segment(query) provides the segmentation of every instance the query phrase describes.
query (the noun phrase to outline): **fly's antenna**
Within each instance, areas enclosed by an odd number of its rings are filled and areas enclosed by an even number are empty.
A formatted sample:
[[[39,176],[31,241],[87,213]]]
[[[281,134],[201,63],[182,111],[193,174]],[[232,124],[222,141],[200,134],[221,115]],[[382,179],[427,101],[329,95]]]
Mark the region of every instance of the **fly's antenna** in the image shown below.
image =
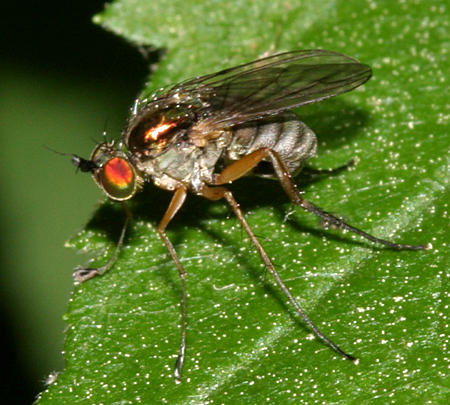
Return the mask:
[[[43,147],[50,151],[59,155],[66,156],[72,156],[70,157],[76,156],[76,155],[69,153],[58,151],[46,145],[43,145]]]
[[[88,160],[81,157],[75,154],[68,153],[55,150],[47,145],[43,145],[44,147],[45,148],[53,152],[62,156],[70,156],[72,164],[77,167],[77,171],[79,170],[83,172],[92,172],[99,167],[98,166],[98,165],[91,160]]]

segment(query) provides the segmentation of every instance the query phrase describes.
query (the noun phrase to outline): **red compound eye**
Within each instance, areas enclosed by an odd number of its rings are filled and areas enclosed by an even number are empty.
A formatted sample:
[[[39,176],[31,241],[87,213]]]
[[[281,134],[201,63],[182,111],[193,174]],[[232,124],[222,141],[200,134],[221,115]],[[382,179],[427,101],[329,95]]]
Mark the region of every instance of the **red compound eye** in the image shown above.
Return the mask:
[[[106,163],[103,168],[104,172],[104,179],[108,181],[112,185],[122,189],[127,187],[133,180],[133,172],[128,162],[121,158],[115,157],[117,158],[113,158]]]
[[[104,164],[101,171],[98,176],[101,184],[106,193],[113,199],[120,200],[125,200],[132,197],[135,191],[135,187],[136,183],[134,170],[130,164],[126,159],[118,157],[114,157]]]

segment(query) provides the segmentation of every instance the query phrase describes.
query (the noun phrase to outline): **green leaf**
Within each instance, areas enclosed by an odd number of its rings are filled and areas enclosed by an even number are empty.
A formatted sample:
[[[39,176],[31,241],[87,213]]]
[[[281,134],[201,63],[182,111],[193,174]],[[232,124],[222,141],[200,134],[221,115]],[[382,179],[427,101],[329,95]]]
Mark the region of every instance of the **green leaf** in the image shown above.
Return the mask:
[[[137,44],[166,48],[166,53],[144,92],[197,75],[252,60],[268,52],[313,48],[331,49],[354,56],[373,67],[374,77],[363,88],[344,96],[300,109],[297,114],[319,135],[319,156],[310,163],[317,167],[336,167],[355,157],[359,165],[341,174],[300,183],[307,199],[370,233],[404,243],[433,243],[433,248],[426,251],[394,251],[374,246],[352,235],[322,229],[316,218],[290,205],[277,182],[252,178],[241,179],[231,186],[249,221],[286,283],[316,324],[345,350],[360,358],[359,366],[344,360],[316,339],[296,315],[261,264],[258,255],[224,202],[212,203],[192,195],[167,230],[188,273],[188,348],[182,384],[175,384],[172,375],[179,344],[180,283],[176,269],[155,231],[170,199],[170,194],[150,185],[131,204],[135,219],[115,267],[107,274],[75,287],[66,318],[65,369],[41,395],[38,403],[152,404],[225,403],[445,403],[449,388],[446,373],[448,365],[448,307],[446,283],[448,231],[448,71],[448,8],[445,1],[284,1],[169,1],[121,0],[110,4],[94,21]],[[105,202],[86,228],[70,244],[78,249],[101,255],[93,264],[102,264],[112,252],[124,217],[119,206]]]

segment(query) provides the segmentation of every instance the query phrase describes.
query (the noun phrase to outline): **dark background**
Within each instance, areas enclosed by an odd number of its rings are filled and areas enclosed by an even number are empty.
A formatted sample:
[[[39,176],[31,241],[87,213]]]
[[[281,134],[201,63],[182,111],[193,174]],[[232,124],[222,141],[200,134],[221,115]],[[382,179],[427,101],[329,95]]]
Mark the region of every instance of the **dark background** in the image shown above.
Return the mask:
[[[86,261],[86,257],[76,257],[75,252],[64,248],[64,242],[88,221],[101,194],[86,175],[76,173],[68,158],[50,152],[45,145],[62,152],[76,153],[87,158],[105,128],[113,139],[118,136],[133,100],[146,78],[148,62],[128,43],[92,23],[92,16],[103,9],[103,1],[18,2],[14,5],[2,6],[0,45],[0,163],[2,184],[1,203],[0,321],[2,349],[1,402],[7,404],[31,404],[50,372],[62,370],[64,366],[62,354],[65,323],[62,318],[72,289],[71,273],[74,266]]]

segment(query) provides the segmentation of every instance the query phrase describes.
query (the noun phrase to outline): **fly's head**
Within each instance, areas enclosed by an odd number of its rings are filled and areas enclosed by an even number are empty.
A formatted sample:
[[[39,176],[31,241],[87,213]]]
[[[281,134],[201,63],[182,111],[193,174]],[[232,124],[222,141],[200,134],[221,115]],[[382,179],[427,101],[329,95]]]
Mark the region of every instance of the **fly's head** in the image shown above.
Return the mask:
[[[105,193],[111,199],[117,201],[124,201],[132,198],[140,186],[142,180],[132,163],[130,162],[125,153],[115,147],[113,142],[104,142],[97,145],[91,155],[89,160],[80,157],[76,155],[72,155],[72,162],[77,168],[83,172],[90,172],[95,182]]]

